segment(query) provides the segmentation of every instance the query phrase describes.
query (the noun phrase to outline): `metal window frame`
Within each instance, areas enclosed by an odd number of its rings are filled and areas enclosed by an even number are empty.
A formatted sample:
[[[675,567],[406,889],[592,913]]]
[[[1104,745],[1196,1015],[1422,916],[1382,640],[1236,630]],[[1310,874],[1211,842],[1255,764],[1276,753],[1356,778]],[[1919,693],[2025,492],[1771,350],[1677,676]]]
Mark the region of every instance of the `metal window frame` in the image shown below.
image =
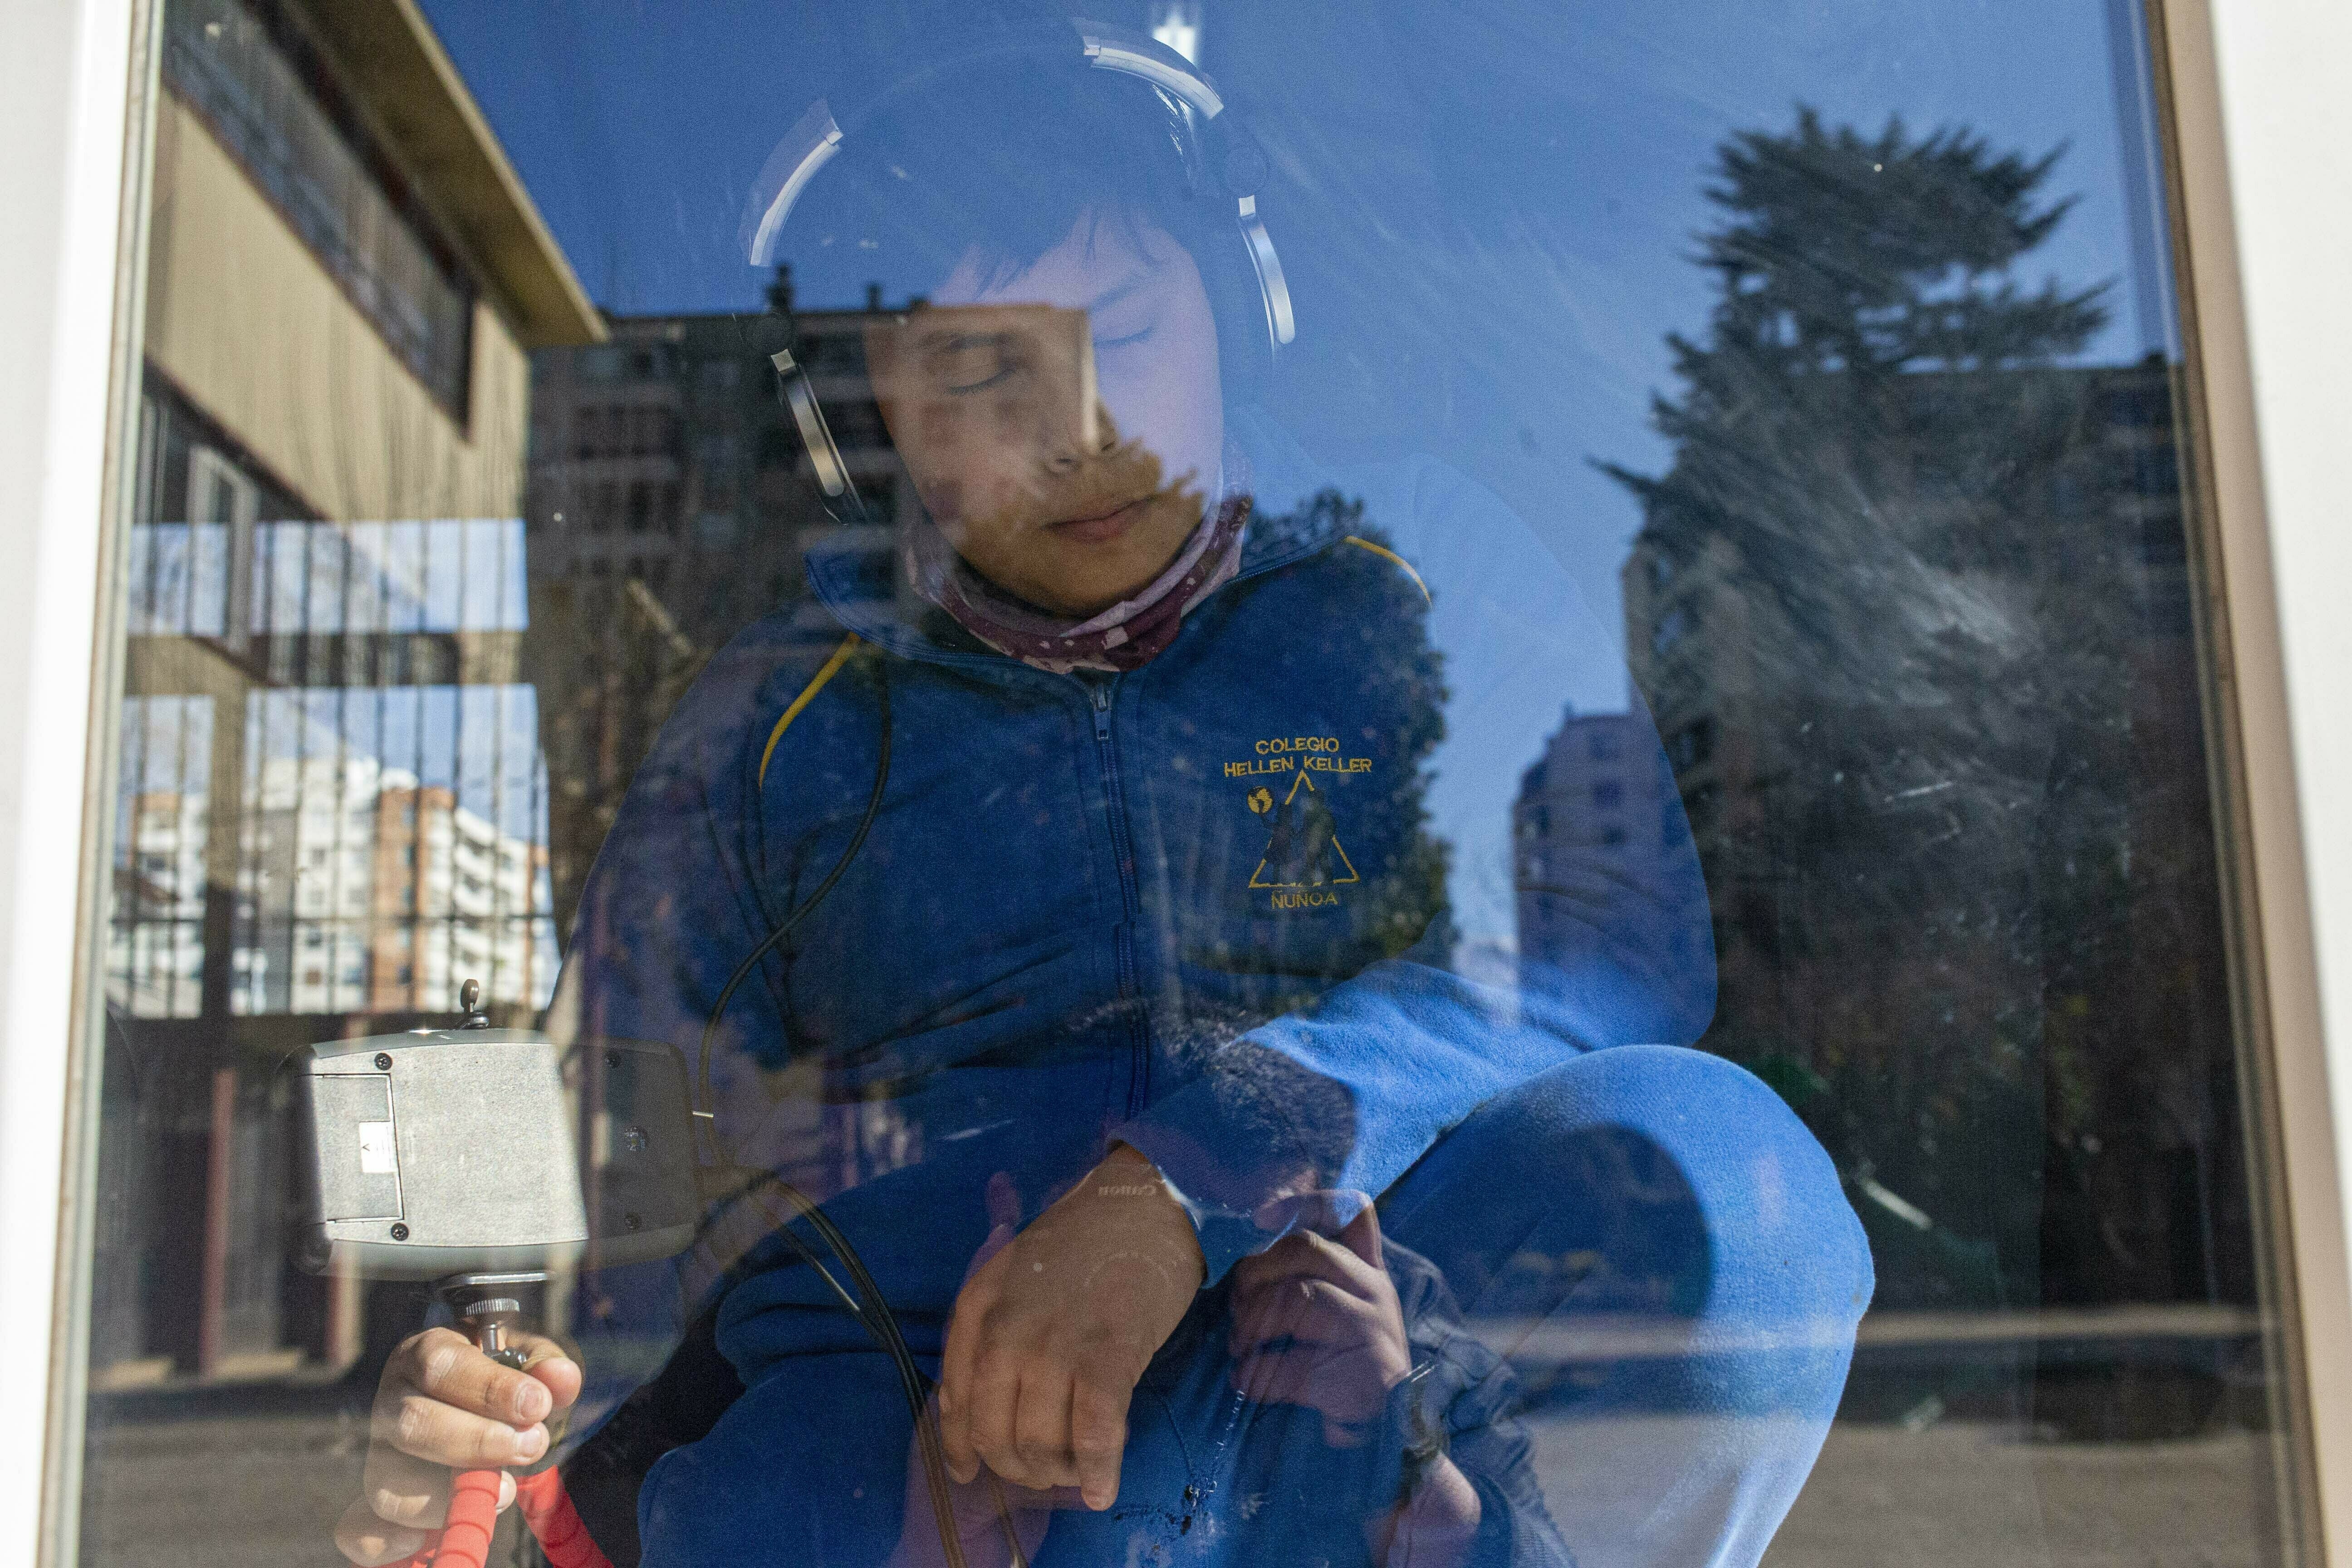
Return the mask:
[[[2352,824],[2326,804],[2352,798],[2352,731],[2336,693],[2352,686],[2352,624],[2329,590],[2352,577],[2352,544],[2330,463],[2352,395],[2352,300],[2336,274],[2352,237],[2352,9],[2335,0],[2155,0],[2199,450],[2210,689],[2247,972],[2242,986],[2276,1190],[2273,1255],[2290,1281],[2280,1341],[2292,1377],[2284,1482],[2315,1561],[2352,1565],[2352,1172],[2343,1148],[2352,1112]],[[0,206],[30,241],[0,249],[0,547],[13,570],[0,575],[0,1337],[51,1353],[0,1357],[0,1568],[73,1561],[93,1078],[85,1045],[93,1017],[112,763],[92,713],[111,698],[121,640],[97,590],[121,540],[138,380],[148,157],[155,83],[155,0],[49,0],[22,7],[0,59],[0,142],[20,151],[0,163]],[[76,918],[57,918],[69,889]]]
[[[2345,1141],[2352,1127],[2352,833],[2326,804],[2352,797],[2352,730],[2336,696],[2352,678],[2352,620],[2329,603],[2328,584],[2352,577],[2352,541],[2329,485],[2329,427],[2352,403],[2352,305],[2331,270],[2352,246],[2352,11],[2330,0],[2153,0],[2187,351],[2189,411],[2197,429],[2209,721],[2241,954],[2241,1037],[2251,1049],[2254,1155],[2269,1167],[2273,1202],[2262,1218],[2279,1289],[2273,1338],[2285,1374],[2277,1468],[2289,1528],[2302,1534],[2305,1562],[2352,1564],[2352,1255]]]
[[[82,1366],[96,1085],[86,1044],[99,1005],[102,875],[110,851],[113,756],[97,720],[120,679],[120,629],[104,597],[135,486],[126,468],[134,454],[155,73],[154,0],[49,0],[12,17],[9,49],[0,52],[0,140],[25,152],[0,163],[0,203],[26,241],[0,248],[0,550],[16,569],[0,576],[0,1340],[18,1352],[0,1362],[0,1568],[75,1558]]]

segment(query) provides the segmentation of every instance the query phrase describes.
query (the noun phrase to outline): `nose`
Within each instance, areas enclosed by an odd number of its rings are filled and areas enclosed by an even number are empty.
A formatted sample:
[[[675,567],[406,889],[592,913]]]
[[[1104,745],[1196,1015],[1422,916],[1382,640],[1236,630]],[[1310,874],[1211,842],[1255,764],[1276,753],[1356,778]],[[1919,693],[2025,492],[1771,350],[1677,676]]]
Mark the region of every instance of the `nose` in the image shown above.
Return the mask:
[[[1111,453],[1118,444],[1118,427],[1108,407],[1097,400],[1090,409],[1091,417],[1057,425],[1048,432],[1045,460],[1046,471],[1058,478],[1076,472],[1087,460]]]

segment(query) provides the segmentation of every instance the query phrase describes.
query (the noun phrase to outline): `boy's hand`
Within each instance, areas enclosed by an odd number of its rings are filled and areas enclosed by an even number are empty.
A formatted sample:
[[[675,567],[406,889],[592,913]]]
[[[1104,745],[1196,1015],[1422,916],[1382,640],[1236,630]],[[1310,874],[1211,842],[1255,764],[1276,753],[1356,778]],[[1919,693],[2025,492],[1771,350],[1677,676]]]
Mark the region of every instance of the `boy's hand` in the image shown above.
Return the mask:
[[[1077,1494],[1070,1489],[1034,1491],[1005,1483],[991,1473],[967,1482],[950,1481],[950,1512],[965,1568],[1013,1568],[1013,1544],[1017,1542],[1022,1562],[1034,1557],[1045,1541],[1053,1510],[1081,1506]],[[900,1539],[884,1568],[950,1568],[930,1496],[919,1436],[909,1440],[908,1475]]]
[[[1326,1442],[1335,1447],[1358,1447],[1380,1432],[1390,1392],[1411,1373],[1411,1351],[1399,1298],[1384,1266],[1376,1210],[1360,1194],[1303,1194],[1308,1228],[1294,1232],[1265,1251],[1235,1265],[1230,1342],[1234,1384],[1251,1399],[1303,1405],[1322,1414]],[[1483,1510],[1477,1491],[1449,1457],[1440,1455],[1411,1498],[1366,1522],[1366,1542],[1376,1563],[1458,1568],[1474,1546]],[[1326,1238],[1339,1215],[1356,1203],[1362,1206],[1353,1220]]]
[[[1326,1441],[1334,1447],[1358,1447],[1378,1429],[1391,1390],[1412,1372],[1411,1352],[1399,1299],[1384,1266],[1376,1210],[1361,1194],[1319,1194],[1326,1215],[1334,1219],[1345,1196],[1361,1203],[1361,1212],[1332,1237],[1303,1228],[1234,1267],[1230,1345],[1234,1385],[1252,1400],[1308,1406],[1323,1414]]]
[[[1033,1556],[1044,1541],[1052,1509],[1079,1506],[1074,1491],[1036,1492],[1003,1484],[993,1475],[982,1475],[968,1482],[949,1481],[949,1513],[966,1568],[1011,1568],[1016,1542],[1022,1561]],[[910,1435],[900,1539],[884,1568],[948,1568],[949,1559],[941,1541],[938,1511],[933,1508],[920,1431]],[[1009,1177],[1001,1173],[990,1182],[985,1197],[992,1228],[965,1270],[965,1283],[1013,1239],[1018,1217],[1018,1195]],[[937,1394],[930,1403],[930,1420],[938,1421]]]
[[[1118,1144],[1089,1175],[976,1269],[959,1294],[947,1339],[940,1394],[942,1434],[951,1479],[969,1484],[983,1466],[1013,1486],[1040,1490],[1076,1486],[1087,1507],[1107,1510],[1117,1498],[1131,1394],[1153,1355],[1181,1320],[1204,1279],[1205,1266],[1191,1222],[1144,1155]]]
[[[530,1359],[521,1372],[496,1363],[463,1336],[446,1328],[433,1328],[404,1341],[386,1364],[374,1403],[361,1497],[346,1511],[336,1531],[337,1547],[360,1568],[405,1561],[421,1547],[426,1532],[446,1523],[453,1470],[530,1464],[547,1453],[549,1420],[570,1407],[581,1393],[582,1371],[552,1340],[524,1332],[511,1337]],[[511,1478],[502,1480],[499,1509],[509,1507],[514,1494]]]

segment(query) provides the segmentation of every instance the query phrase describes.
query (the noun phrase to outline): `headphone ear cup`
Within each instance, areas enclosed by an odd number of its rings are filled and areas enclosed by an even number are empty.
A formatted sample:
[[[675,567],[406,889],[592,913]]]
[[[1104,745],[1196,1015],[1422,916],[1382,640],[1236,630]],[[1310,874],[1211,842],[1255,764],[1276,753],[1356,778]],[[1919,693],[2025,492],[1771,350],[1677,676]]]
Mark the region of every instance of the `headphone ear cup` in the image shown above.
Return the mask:
[[[1216,197],[1204,201],[1206,230],[1192,247],[1215,319],[1222,380],[1228,403],[1264,398],[1274,374],[1274,353],[1265,303],[1240,226],[1230,210],[1230,199]]]

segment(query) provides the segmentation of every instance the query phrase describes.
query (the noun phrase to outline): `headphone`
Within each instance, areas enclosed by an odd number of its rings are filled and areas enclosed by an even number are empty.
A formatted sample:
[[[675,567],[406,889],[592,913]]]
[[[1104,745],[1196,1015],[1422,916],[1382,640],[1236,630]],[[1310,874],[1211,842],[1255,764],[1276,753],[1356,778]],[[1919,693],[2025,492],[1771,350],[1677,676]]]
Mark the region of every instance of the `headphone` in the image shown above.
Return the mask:
[[[1269,173],[1268,160],[1256,136],[1205,75],[1176,51],[1144,35],[1097,21],[1070,17],[1067,34],[1050,25],[1044,32],[1006,29],[898,80],[844,128],[824,98],[813,103],[764,162],[747,202],[739,237],[751,265],[767,268],[780,260],[784,226],[796,203],[849,136],[895,101],[935,82],[945,85],[988,60],[1025,58],[1068,61],[1140,80],[1151,88],[1169,137],[1183,163],[1187,193],[1226,204],[1255,281],[1265,368],[1271,369],[1296,337],[1295,313],[1282,263],[1260,210],[1259,196]],[[807,377],[788,346],[772,356],[824,495],[854,514],[842,521],[870,521]],[[1204,274],[1217,271],[1213,258],[1202,258]]]

